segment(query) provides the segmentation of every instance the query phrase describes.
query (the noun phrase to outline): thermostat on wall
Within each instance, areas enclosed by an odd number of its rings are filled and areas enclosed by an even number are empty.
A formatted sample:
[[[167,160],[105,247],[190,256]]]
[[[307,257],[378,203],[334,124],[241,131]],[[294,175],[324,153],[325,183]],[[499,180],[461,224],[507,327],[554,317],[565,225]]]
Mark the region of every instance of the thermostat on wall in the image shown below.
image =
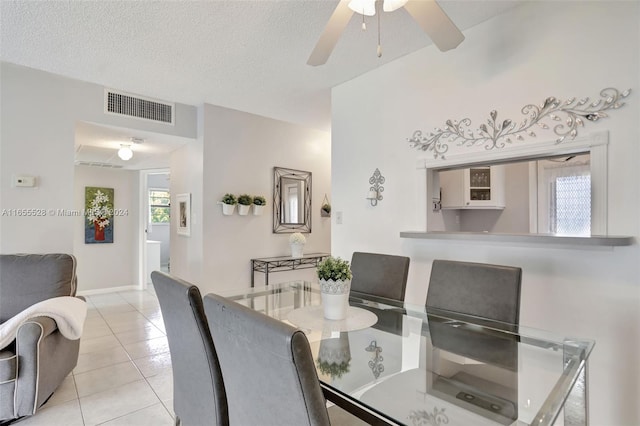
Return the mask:
[[[36,177],[34,176],[18,176],[14,175],[13,178],[13,186],[18,187],[35,187],[36,185]]]

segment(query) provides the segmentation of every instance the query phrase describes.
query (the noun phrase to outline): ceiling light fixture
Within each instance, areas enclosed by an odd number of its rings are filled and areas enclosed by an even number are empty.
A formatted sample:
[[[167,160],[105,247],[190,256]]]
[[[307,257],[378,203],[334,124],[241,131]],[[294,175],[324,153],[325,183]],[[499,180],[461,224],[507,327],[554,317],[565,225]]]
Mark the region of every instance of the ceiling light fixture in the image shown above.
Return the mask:
[[[385,12],[392,12],[404,6],[409,0],[351,0],[348,5],[349,8],[355,12],[362,14],[363,21],[362,22],[362,30],[366,31],[366,25],[364,19],[365,16],[375,16],[378,3],[382,3],[382,10]],[[381,58],[382,52],[380,30],[380,13],[377,17],[378,21],[378,35],[377,56]]]
[[[119,150],[118,151],[118,155],[122,160],[126,161],[130,160],[133,156],[133,152],[130,144],[122,144],[119,146],[121,146]]]
[[[348,5],[349,8],[355,12],[368,16],[374,16],[376,13],[376,0],[351,0]],[[383,0],[383,11],[387,12],[391,12],[396,10],[404,6],[409,0]]]

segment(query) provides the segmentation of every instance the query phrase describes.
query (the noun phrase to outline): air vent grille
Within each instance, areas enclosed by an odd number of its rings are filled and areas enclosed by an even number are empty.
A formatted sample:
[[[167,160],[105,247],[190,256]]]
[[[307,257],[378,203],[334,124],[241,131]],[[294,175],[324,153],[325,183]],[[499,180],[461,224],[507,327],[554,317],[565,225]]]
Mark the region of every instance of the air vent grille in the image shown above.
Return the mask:
[[[124,166],[107,163],[102,162],[80,161],[76,161],[75,164],[79,166],[97,167],[106,168],[117,168],[115,169],[124,168],[122,167]]]
[[[143,98],[129,94],[106,90],[105,93],[105,111],[111,113],[147,120],[169,124],[174,124],[174,105],[169,103],[165,103]]]

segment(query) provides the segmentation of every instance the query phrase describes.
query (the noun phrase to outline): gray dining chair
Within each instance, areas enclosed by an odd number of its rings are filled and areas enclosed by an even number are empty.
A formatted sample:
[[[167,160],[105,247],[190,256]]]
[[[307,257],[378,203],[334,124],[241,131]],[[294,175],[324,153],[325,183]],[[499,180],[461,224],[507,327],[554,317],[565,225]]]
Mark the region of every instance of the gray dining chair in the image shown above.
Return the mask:
[[[227,399],[225,387],[218,357],[205,315],[201,295],[197,287],[187,282],[158,271],[153,271],[151,277],[160,305],[167,335],[173,371],[175,425],[197,426],[202,425],[229,425]]]
[[[403,301],[405,296],[408,274],[410,258],[402,256],[384,254],[360,252],[354,252],[352,256],[351,265],[351,269],[353,276],[351,284],[351,292],[389,299]]]
[[[330,425],[329,418],[307,337],[302,331],[223,297],[208,293],[204,298],[204,308],[218,353],[227,392],[230,421],[231,425],[275,425]]]
[[[522,270],[518,267],[435,259],[433,262],[426,301],[426,307],[440,309],[512,324],[518,324],[519,320]]]

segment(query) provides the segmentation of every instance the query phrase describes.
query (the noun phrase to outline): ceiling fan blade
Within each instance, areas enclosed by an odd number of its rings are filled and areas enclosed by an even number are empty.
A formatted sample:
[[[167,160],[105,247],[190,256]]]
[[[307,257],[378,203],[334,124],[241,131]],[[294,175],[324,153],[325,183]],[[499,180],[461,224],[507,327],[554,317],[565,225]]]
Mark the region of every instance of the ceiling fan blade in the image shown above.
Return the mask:
[[[334,11],[307,62],[307,65],[316,66],[325,64],[334,48],[340,36],[350,20],[354,12],[348,6],[350,0],[341,0]]]
[[[409,13],[429,36],[437,47],[444,52],[455,48],[463,41],[465,37],[435,0],[410,0],[404,7]]]

